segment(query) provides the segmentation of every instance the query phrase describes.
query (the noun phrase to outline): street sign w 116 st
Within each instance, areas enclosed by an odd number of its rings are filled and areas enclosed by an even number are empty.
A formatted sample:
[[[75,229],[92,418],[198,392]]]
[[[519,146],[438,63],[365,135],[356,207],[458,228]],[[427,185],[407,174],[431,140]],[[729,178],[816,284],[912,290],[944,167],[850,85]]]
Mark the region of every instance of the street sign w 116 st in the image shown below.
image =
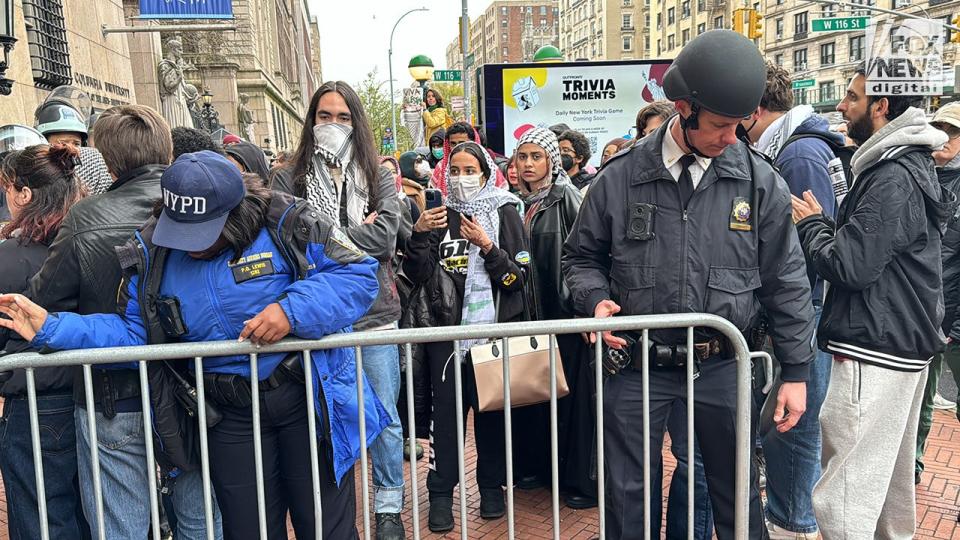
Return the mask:
[[[811,22],[811,27],[813,32],[850,31],[861,31],[865,30],[869,24],[869,17],[849,17],[847,18],[836,18],[814,19]]]
[[[462,80],[462,71],[458,70],[434,70],[434,81],[441,82],[458,82]]]

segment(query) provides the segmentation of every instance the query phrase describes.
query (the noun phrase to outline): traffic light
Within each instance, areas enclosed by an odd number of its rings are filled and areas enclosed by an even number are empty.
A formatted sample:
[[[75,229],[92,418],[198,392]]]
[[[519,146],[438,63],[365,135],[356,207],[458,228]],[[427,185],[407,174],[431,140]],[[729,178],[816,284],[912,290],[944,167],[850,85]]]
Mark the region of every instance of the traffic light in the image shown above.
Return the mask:
[[[954,43],[960,43],[960,31],[952,30],[952,29],[948,31],[951,33],[950,41]],[[951,20],[951,24],[955,27],[960,27],[960,15],[957,15]]]
[[[732,30],[740,34],[745,35],[744,28],[744,12],[747,10],[743,8],[738,8],[733,11]]]
[[[752,8],[748,12],[748,32],[747,37],[751,39],[757,39],[762,37],[762,15]]]

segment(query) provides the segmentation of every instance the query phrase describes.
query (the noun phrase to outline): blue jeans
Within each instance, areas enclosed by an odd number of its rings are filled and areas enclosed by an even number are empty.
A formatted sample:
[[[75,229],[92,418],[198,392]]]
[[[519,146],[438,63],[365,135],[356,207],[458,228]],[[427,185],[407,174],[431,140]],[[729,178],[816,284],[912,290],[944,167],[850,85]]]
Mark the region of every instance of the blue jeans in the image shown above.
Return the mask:
[[[671,452],[676,459],[676,467],[673,474],[669,491],[666,524],[666,539],[686,540],[687,536],[687,499],[689,466],[687,461],[688,449],[687,410],[685,400],[676,400],[666,426],[671,438]],[[710,540],[713,536],[713,516],[703,464],[703,460],[698,443],[694,438],[694,538],[698,540]],[[660,493],[661,489],[654,492]]]
[[[779,433],[775,428],[768,431],[763,441],[767,477],[766,492],[767,498],[766,517],[773,524],[792,532],[803,533],[812,533],[818,530],[812,503],[813,489],[821,474],[821,438],[819,416],[829,383],[832,361],[831,355],[818,351],[810,369],[810,374],[806,387],[807,403],[806,410],[796,426],[787,433]],[[815,306],[815,324],[819,324],[822,308]]]
[[[374,506],[375,513],[401,513],[404,504],[403,447],[402,426],[397,408],[400,386],[399,350],[396,345],[362,347],[363,371],[377,396],[390,416],[391,422],[370,447],[370,454],[373,462]]]
[[[205,539],[206,524],[203,503],[203,491],[202,474],[200,470],[180,474],[174,480],[170,494],[170,499],[173,510],[173,516],[167,516],[176,539]],[[223,539],[221,515],[215,494],[211,485],[211,493],[214,529],[214,539],[219,540]]]
[[[104,529],[107,538],[141,538],[150,528],[150,510],[145,441],[143,431],[143,416],[141,412],[122,412],[108,420],[98,411],[96,418],[100,472],[104,512]],[[195,535],[177,536],[186,540],[206,539],[201,478],[200,471],[181,473],[177,480],[173,500],[178,520],[186,523],[190,529],[198,529]],[[90,458],[90,435],[86,409],[77,406],[75,413],[78,467],[84,513],[90,525],[92,536],[97,537],[98,529],[93,474]],[[222,538],[220,523],[217,516],[215,538]],[[178,524],[178,531],[187,528]]]
[[[43,461],[44,486],[50,538],[87,538],[87,525],[82,513],[77,476],[76,433],[74,425],[74,404],[72,395],[68,394],[37,396],[41,453]],[[41,537],[28,404],[26,399],[9,397],[4,400],[3,416],[0,420],[0,463],[6,495],[8,515],[8,532],[11,540],[33,540]]]

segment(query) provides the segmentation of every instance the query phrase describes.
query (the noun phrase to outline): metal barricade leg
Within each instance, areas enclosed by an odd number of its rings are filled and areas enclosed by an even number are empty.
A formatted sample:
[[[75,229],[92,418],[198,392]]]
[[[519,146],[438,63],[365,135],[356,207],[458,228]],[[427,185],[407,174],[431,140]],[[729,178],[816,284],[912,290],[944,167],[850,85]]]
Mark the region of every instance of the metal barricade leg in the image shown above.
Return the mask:
[[[642,332],[641,366],[642,380],[642,397],[643,451],[643,487],[644,537],[649,540],[653,516],[651,516],[651,496],[661,497],[661,494],[651,494],[651,475],[650,466],[651,460],[650,435],[649,369],[649,331],[645,328]],[[661,516],[657,515],[655,519],[660,520]]]
[[[454,341],[454,367],[456,418],[457,435],[458,461],[460,508],[460,535],[462,540],[468,540],[467,503],[465,481],[465,444],[464,435],[465,431],[463,411],[464,409],[462,391],[462,372],[460,346],[460,341]]]
[[[250,374],[253,440],[254,444],[256,488],[257,492],[258,509],[259,531],[261,540],[267,540],[266,510],[263,465],[263,458],[259,394],[259,381],[258,358],[257,353],[251,353],[249,357],[250,361]]]
[[[737,409],[736,432],[736,470],[735,493],[735,513],[734,534],[737,539],[747,540],[749,532],[750,471],[750,462],[753,445],[750,437],[751,429],[751,367],[749,353],[746,349],[745,343],[741,338],[740,343],[743,347],[743,351],[736,354],[737,368]]]
[[[31,437],[33,460],[35,472],[36,490],[41,533],[41,540],[49,540],[49,530],[42,458],[42,451],[40,439],[38,411],[34,368],[26,368],[25,370],[30,421]]]
[[[96,513],[96,524],[99,540],[106,540],[104,521],[104,514],[101,479],[100,474],[95,402],[92,380],[92,367],[88,364],[83,364],[83,372],[88,425],[91,467],[91,472],[93,477]]]
[[[696,467],[694,458],[696,443],[694,417],[694,327],[688,327],[687,338],[686,379],[687,423],[687,501],[687,520],[688,540],[694,540],[694,511],[695,471]]]
[[[197,398],[201,465],[201,474],[203,486],[203,497],[207,540],[215,540],[215,531],[213,506],[210,475],[208,433],[206,411],[206,400],[203,373],[203,357],[195,357],[194,363]]]
[[[151,521],[151,533],[153,540],[160,540],[160,530],[159,509],[157,493],[157,468],[152,441],[152,409],[150,399],[148,374],[146,361],[139,361],[138,366],[139,370],[143,427],[147,472]]]
[[[363,382],[362,349],[358,345],[355,349],[355,356],[358,403],[360,448],[361,482],[363,525],[364,526],[363,537],[366,540],[370,540],[370,525],[368,457],[367,444],[365,411]]]
[[[602,355],[603,333],[598,331],[595,335],[596,342],[595,347],[595,374],[596,396],[596,428],[597,462],[598,504],[599,540],[605,540],[605,492],[604,449],[603,385]]]
[[[550,421],[550,428],[552,491],[552,508],[553,534],[554,540],[560,540],[560,521],[559,488],[558,441],[557,397],[556,346],[556,335],[550,334],[548,340],[549,349],[550,389],[550,401],[549,405]]]
[[[408,342],[405,346],[406,376],[406,392],[409,438],[410,469],[412,505],[412,527],[414,540],[420,540],[419,502],[416,448],[417,444],[414,393],[414,381],[412,351],[412,345]]]
[[[510,362],[509,339],[502,339],[503,357],[504,401],[505,451],[506,477],[506,499],[508,539],[513,540],[515,536],[514,482],[513,464],[512,417],[512,399],[510,387]]]
[[[305,349],[302,353],[303,371],[304,371],[309,445],[311,465],[312,488],[315,518],[315,539],[322,540],[323,535],[321,493],[319,470],[319,452],[317,439],[316,410],[311,351]]]

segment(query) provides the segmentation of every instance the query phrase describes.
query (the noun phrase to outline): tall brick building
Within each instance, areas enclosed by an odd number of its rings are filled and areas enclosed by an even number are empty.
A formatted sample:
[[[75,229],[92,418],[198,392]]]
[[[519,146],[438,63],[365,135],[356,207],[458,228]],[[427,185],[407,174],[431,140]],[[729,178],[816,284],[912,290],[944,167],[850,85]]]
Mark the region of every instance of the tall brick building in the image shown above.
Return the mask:
[[[471,21],[470,44],[469,50],[473,56],[473,68],[489,63],[510,63],[531,61],[534,53],[542,45],[550,45],[559,46],[558,37],[559,27],[558,0],[495,0],[480,16]],[[448,69],[462,69],[462,61],[459,36],[453,38],[446,51]]]

